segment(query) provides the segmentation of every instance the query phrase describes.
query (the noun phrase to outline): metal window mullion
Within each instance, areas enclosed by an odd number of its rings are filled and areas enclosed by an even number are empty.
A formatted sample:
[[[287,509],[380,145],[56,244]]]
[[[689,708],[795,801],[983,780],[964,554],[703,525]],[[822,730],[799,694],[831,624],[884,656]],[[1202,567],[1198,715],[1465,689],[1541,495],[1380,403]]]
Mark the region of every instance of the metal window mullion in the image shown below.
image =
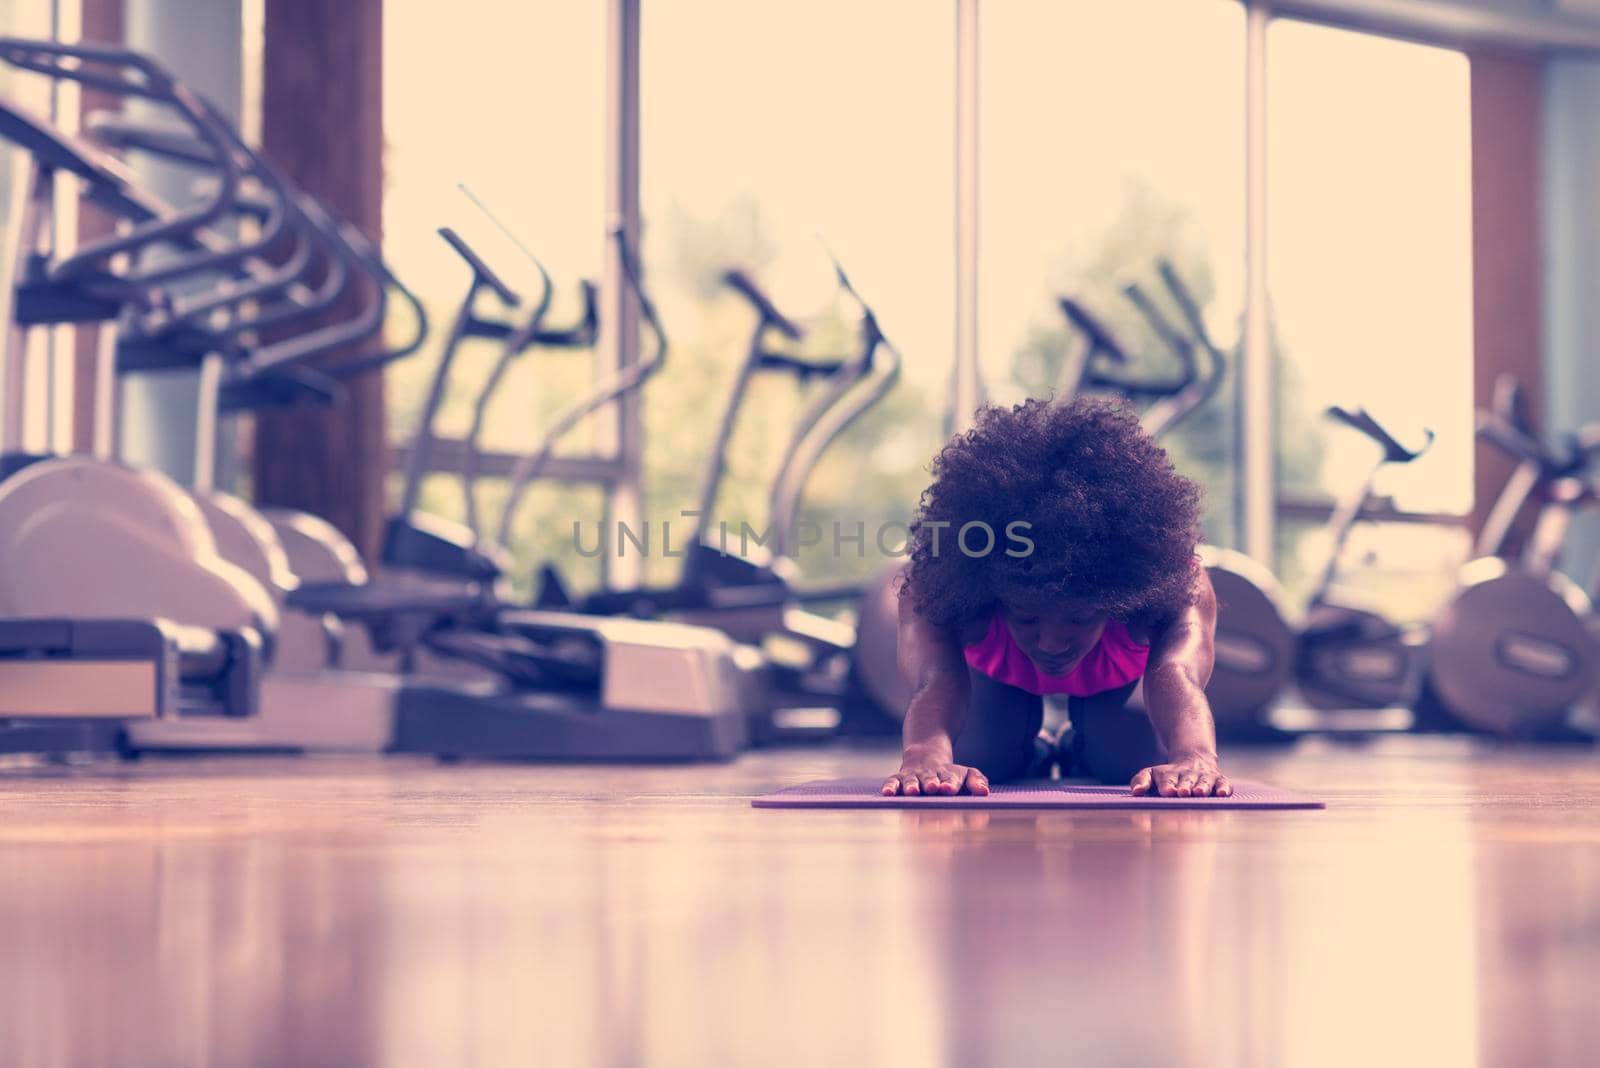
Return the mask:
[[[639,315],[634,295],[624,280],[620,253],[608,232],[619,226],[632,246],[640,247],[640,57],[641,19],[640,0],[609,0],[607,8],[605,150],[604,168],[606,229],[602,286],[601,331],[596,352],[595,380],[607,379],[639,360]],[[642,405],[638,391],[628,391],[609,409],[613,416],[596,450],[616,456],[614,478],[610,479],[606,503],[606,522],[638,528],[642,511]],[[602,582],[607,585],[634,586],[640,581],[640,562],[631,556],[617,559],[602,557]]]
[[[948,433],[956,433],[967,427],[981,398],[981,374],[978,359],[978,312],[979,288],[978,265],[979,220],[978,197],[979,167],[978,0],[956,0],[955,199],[955,332]]]
[[[1240,525],[1244,552],[1271,570],[1275,566],[1276,506],[1276,438],[1277,416],[1276,375],[1269,322],[1269,295],[1267,271],[1267,30],[1271,15],[1266,4],[1246,4],[1246,154],[1245,164],[1246,230],[1245,238],[1246,300],[1239,420],[1243,442],[1240,484],[1242,520]]]

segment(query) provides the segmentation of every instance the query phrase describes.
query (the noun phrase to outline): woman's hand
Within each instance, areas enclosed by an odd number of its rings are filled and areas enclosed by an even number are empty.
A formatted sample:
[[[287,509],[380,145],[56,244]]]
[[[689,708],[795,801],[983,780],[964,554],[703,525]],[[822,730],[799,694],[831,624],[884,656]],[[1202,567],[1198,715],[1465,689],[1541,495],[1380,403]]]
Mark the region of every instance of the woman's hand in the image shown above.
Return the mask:
[[[908,795],[952,795],[964,792],[978,796],[986,795],[990,792],[988,780],[978,769],[952,763],[947,753],[908,749],[904,753],[900,770],[884,782],[881,792],[883,796]]]
[[[1195,753],[1177,756],[1168,763],[1147,768],[1137,773],[1130,782],[1130,791],[1134,796],[1152,794],[1170,797],[1208,796],[1227,797],[1233,793],[1231,782],[1220,771],[1216,755],[1211,753]]]

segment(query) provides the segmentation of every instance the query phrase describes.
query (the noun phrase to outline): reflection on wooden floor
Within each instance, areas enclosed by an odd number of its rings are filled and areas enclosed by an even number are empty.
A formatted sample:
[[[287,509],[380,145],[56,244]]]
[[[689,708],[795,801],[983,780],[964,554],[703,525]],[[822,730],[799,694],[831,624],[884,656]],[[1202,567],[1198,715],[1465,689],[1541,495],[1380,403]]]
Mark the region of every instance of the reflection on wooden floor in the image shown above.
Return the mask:
[[[843,750],[757,754],[723,768],[448,767],[406,760],[211,760],[0,772],[0,1062],[7,1066],[779,1064],[889,1066],[1064,1064],[1193,1065],[1591,1065],[1600,1046],[1600,753],[1476,750],[1459,742],[1400,740],[1367,749],[1320,747],[1234,757],[1228,768],[1326,797],[1327,812],[1106,813],[752,811],[747,796],[806,779],[889,771],[890,755]]]

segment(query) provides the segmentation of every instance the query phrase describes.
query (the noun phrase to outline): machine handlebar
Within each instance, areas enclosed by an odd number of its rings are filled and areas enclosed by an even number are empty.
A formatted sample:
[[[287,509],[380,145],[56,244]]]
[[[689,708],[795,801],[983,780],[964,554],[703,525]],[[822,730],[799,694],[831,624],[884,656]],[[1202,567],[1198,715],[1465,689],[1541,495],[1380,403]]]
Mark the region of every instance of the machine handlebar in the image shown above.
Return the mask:
[[[1058,298],[1058,304],[1072,325],[1088,338],[1093,348],[1119,364],[1126,364],[1130,362],[1126,352],[1114,338],[1106,327],[1073,298],[1063,296]]]
[[[582,279],[580,283],[583,306],[578,322],[569,327],[540,328],[531,335],[529,344],[555,348],[581,348],[594,345],[599,332],[598,287],[592,280]]]
[[[733,269],[724,273],[723,282],[742,296],[756,309],[762,320],[762,325],[772,327],[791,341],[802,341],[805,332],[791,320],[781,313],[753,280],[743,270]]]
[[[1553,480],[1581,474],[1600,451],[1600,432],[1591,425],[1578,433],[1567,437],[1565,453],[1558,453],[1548,448],[1528,430],[1518,425],[1504,411],[1479,411],[1476,420],[1476,435],[1519,462],[1537,464],[1542,479]]]
[[[153,60],[133,51],[89,45],[68,45],[57,42],[0,37],[0,60],[14,67],[98,89],[124,97],[136,97],[161,103],[180,115],[212,153],[219,178],[215,192],[199,204],[172,215],[136,224],[132,229],[87,243],[50,267],[54,279],[74,278],[100,269],[114,256],[164,242],[183,245],[199,230],[220,220],[230,209],[242,173],[236,145],[210,105]],[[127,283],[145,284],[184,273],[190,265],[181,259],[123,279]]]
[[[503,281],[456,231],[449,227],[441,227],[437,232],[468,265],[473,272],[476,279],[489,287],[503,303],[512,306],[522,303],[520,296]]]
[[[1385,463],[1409,463],[1427,452],[1435,440],[1435,433],[1430,427],[1423,430],[1425,441],[1421,447],[1413,450],[1404,446],[1365,409],[1361,408],[1353,412],[1338,406],[1331,406],[1325,410],[1330,418],[1360,432],[1378,444],[1384,450]]]

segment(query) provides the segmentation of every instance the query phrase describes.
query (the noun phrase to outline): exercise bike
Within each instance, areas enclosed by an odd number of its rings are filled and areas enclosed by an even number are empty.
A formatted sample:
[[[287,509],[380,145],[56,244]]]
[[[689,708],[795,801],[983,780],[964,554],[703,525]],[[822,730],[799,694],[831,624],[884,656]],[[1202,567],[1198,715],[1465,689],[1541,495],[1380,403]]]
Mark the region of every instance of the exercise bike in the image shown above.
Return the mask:
[[[1326,414],[1335,421],[1368,437],[1379,447],[1380,454],[1361,483],[1336,505],[1328,523],[1330,551],[1310,595],[1296,638],[1296,687],[1309,707],[1327,712],[1351,709],[1377,711],[1408,708],[1415,702],[1422,680],[1427,627],[1396,624],[1371,610],[1333,596],[1343,549],[1352,530],[1371,499],[1374,480],[1387,465],[1411,463],[1425,454],[1434,439],[1433,431],[1425,431],[1425,443],[1414,449],[1406,447],[1364,410],[1353,412],[1330,406]],[[1358,718],[1349,725],[1357,729],[1381,727],[1381,723],[1365,723]]]
[[[1547,448],[1533,434],[1521,412],[1518,387],[1511,378],[1496,382],[1494,407],[1478,414],[1478,435],[1517,460],[1517,466],[1496,501],[1478,541],[1475,558],[1461,568],[1458,589],[1433,622],[1426,692],[1418,713],[1425,727],[1466,729],[1507,737],[1564,740],[1583,737],[1563,728],[1569,712],[1593,691],[1600,674],[1600,646],[1594,633],[1592,604],[1579,586],[1556,568],[1573,512],[1595,501],[1595,489],[1587,473],[1600,448],[1600,423],[1569,436],[1559,451]],[[1537,523],[1521,554],[1510,551],[1516,519],[1530,499],[1537,501]]]

